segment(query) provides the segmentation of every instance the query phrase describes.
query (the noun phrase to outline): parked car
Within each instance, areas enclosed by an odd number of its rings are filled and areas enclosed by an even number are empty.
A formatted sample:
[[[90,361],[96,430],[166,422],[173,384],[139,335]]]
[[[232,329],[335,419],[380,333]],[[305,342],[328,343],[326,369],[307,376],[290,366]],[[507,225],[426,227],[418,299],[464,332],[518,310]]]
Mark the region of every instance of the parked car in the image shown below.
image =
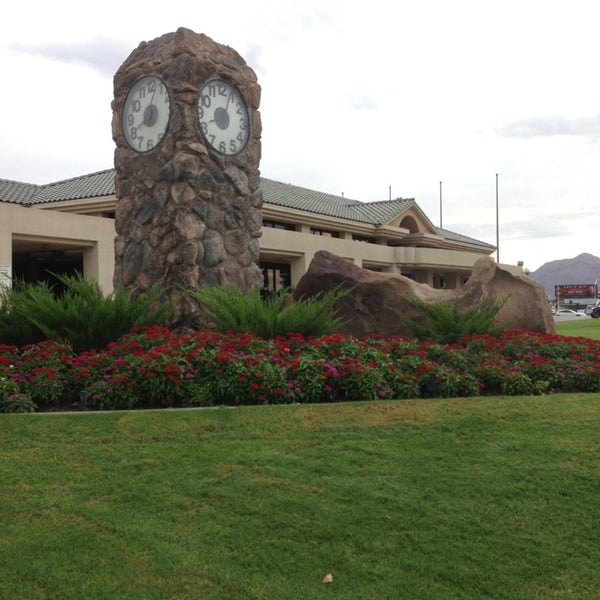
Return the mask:
[[[600,318],[600,300],[596,300],[595,304],[591,304],[586,307],[586,314],[590,315],[593,318]]]
[[[585,313],[576,311],[571,309],[559,309],[554,312],[554,316],[561,317],[561,316],[568,317],[584,317],[588,316]]]

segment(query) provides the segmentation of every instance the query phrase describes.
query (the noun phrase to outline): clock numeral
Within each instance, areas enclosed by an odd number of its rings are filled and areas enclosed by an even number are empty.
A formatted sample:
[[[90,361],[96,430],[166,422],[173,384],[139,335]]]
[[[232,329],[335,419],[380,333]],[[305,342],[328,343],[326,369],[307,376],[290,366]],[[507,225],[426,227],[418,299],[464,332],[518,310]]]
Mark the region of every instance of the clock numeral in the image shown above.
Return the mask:
[[[228,87],[222,80],[217,82],[211,82],[207,87],[208,95],[215,97],[218,95],[224,97],[228,97]]]
[[[121,119],[123,132],[130,147],[139,152],[148,152],[154,149],[162,139],[168,127],[170,111],[170,99],[168,89],[157,76],[147,76],[137,81],[130,90],[126,98]]]
[[[251,125],[248,108],[242,95],[234,84],[222,79],[215,79],[206,83],[199,92],[197,106],[198,128],[208,146],[225,155],[234,155],[240,152],[248,142]]]

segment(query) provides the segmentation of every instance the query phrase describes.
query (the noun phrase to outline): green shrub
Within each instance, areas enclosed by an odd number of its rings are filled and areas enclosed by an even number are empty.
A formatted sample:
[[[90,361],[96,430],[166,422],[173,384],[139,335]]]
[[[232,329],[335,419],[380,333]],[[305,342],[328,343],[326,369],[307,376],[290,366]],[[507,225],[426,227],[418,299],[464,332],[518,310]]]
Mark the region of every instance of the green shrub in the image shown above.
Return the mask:
[[[454,343],[464,336],[479,334],[499,335],[507,327],[493,327],[492,323],[498,312],[509,297],[500,300],[488,299],[461,311],[458,300],[434,303],[428,303],[418,298],[406,296],[404,298],[413,306],[420,309],[425,315],[425,324],[408,317],[399,311],[392,309],[394,313],[409,329],[413,336],[421,340],[430,339],[446,344]]]
[[[10,345],[20,346],[28,344],[33,344],[45,340],[46,336],[41,330],[27,319],[23,318],[19,309],[20,299],[26,294],[27,284],[14,280],[12,288],[0,288],[0,343]]]
[[[86,280],[78,273],[74,276],[54,275],[64,287],[62,294],[57,295],[52,286],[45,282],[31,283],[15,282],[15,288],[4,290],[0,308],[0,342],[20,346],[50,339],[68,341],[76,352],[102,348],[136,326],[162,324],[169,314],[170,306],[161,301],[162,290],[158,284],[136,297],[120,288],[105,296],[96,280]]]
[[[279,335],[294,333],[310,336],[319,336],[333,332],[339,325],[341,320],[335,316],[335,302],[350,292],[336,288],[313,297],[286,303],[288,289],[263,298],[259,289],[255,287],[246,292],[229,285],[220,286],[198,286],[188,291],[189,295],[197,302],[200,311],[216,330],[222,333],[233,332],[250,332],[264,339],[272,339]]]

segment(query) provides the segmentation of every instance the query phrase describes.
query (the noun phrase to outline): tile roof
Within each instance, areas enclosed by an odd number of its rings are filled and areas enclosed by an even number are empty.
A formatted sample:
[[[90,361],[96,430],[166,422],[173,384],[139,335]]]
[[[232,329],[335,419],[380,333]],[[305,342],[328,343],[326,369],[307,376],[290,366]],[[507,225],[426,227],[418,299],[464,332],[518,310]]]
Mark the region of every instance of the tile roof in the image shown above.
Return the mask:
[[[32,198],[40,186],[7,180],[0,179],[0,202],[3,202],[19,204],[29,204]]]
[[[414,199],[407,199],[397,198],[391,200],[370,202],[368,203],[360,203],[354,207],[355,212],[363,216],[359,220],[372,224],[379,225],[388,223],[400,214],[417,204]]]
[[[438,234],[442,237],[449,240],[460,242],[465,242],[471,244],[476,244],[494,249],[497,248],[492,244],[490,244],[461,234],[437,227],[436,228]]]
[[[272,180],[261,178],[261,186],[265,202],[280,206],[338,218],[372,224],[383,224],[388,222],[400,213],[415,204],[414,200],[399,199],[367,203]],[[0,179],[0,202],[9,202],[27,205],[39,204],[58,201],[108,196],[115,193],[114,182],[115,169],[110,169],[44,185],[29,184]]]
[[[261,185],[263,192],[264,201],[275,205],[343,219],[378,225],[387,223],[399,214],[415,204],[414,200],[397,199],[388,201],[365,203],[360,201],[316,191],[293,185],[262,178]]]
[[[268,179],[260,178],[264,201],[270,204],[373,225],[380,225],[388,223],[401,213],[416,205],[415,199],[398,199],[370,202],[363,202]],[[59,201],[109,196],[115,193],[114,179],[115,173],[114,168],[44,185],[30,184],[0,179],[0,202],[27,205],[32,205]],[[494,248],[494,246],[447,230],[434,227],[442,237],[452,240],[478,244]]]
[[[108,196],[114,194],[114,168],[74,178],[43,185],[29,184],[0,179],[0,202],[10,202],[28,205],[67,200]]]

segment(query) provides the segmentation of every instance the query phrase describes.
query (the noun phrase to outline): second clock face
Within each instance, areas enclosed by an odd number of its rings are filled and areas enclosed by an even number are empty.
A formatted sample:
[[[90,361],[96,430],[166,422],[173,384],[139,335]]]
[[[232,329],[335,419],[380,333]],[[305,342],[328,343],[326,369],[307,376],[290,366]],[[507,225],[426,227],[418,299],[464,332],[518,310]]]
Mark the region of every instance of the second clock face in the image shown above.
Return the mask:
[[[201,131],[204,138],[211,148],[222,154],[229,155],[234,155],[243,150],[248,141],[250,133],[250,120],[248,108],[239,90],[231,83],[222,79],[215,79],[206,83],[201,89],[198,100],[198,118]]]
[[[122,112],[122,127],[127,141],[132,148],[139,152],[148,152],[155,148],[166,132],[169,120],[170,110],[170,101],[169,94],[164,83],[156,76],[146,76],[136,82],[128,93]]]

